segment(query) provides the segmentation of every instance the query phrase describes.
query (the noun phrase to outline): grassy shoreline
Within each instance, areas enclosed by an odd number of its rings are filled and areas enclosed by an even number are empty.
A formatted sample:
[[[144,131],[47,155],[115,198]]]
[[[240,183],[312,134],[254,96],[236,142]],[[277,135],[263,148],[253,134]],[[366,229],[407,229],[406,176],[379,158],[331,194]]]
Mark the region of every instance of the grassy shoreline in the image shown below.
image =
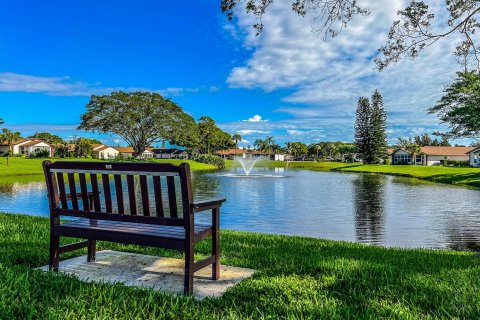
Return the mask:
[[[370,173],[390,175],[426,180],[430,182],[447,184],[467,187],[480,188],[480,168],[463,168],[436,166],[389,165],[364,165],[360,163],[324,162],[281,162],[277,161],[267,162],[259,162],[258,166],[269,168],[280,167],[294,169],[299,169],[321,171],[351,172],[358,173]],[[226,163],[228,167],[239,167],[232,160]]]
[[[13,157],[9,158],[9,166],[6,165],[6,157],[0,157],[0,177],[25,176],[43,175],[42,162],[44,159]],[[183,162],[189,163],[192,171],[205,171],[214,170],[217,168],[212,165],[202,163],[191,160],[163,159],[155,159],[150,161],[161,163],[170,163],[178,165]],[[53,158],[52,161],[105,161],[107,160],[87,159],[71,159]]]
[[[321,171],[329,171],[382,174],[400,176],[420,179],[432,182],[462,186],[467,187],[480,188],[480,168],[460,168],[433,166],[381,165],[365,165],[358,163],[322,162],[293,162],[271,161],[260,161],[255,166],[267,168],[279,168],[299,169]],[[9,166],[7,168],[5,158],[0,158],[0,182],[9,179],[21,179],[22,176],[38,176],[43,174],[41,165],[42,159],[11,158]],[[186,160],[190,164],[192,171],[208,171],[217,169],[214,166],[190,160]],[[184,160],[155,159],[156,162],[179,164],[185,161]],[[226,161],[227,168],[240,167],[233,161]],[[86,159],[80,159],[82,161],[102,161],[104,160]],[[60,160],[66,159],[53,159],[53,161]],[[78,159],[71,159],[70,162]]]
[[[249,267],[257,270],[255,275],[227,292],[222,298],[205,300],[201,302],[182,296],[176,297],[146,289],[133,289],[120,284],[113,285],[85,283],[69,276],[43,272],[31,269],[47,263],[48,250],[48,220],[43,218],[0,213],[0,319],[76,319],[80,318],[113,319],[260,319],[297,318],[327,319],[368,318],[480,318],[480,276],[480,259],[474,253],[418,249],[402,249],[382,248],[345,242],[309,238],[228,231],[222,231],[222,264]],[[153,255],[180,257],[182,255],[173,251],[100,243],[100,248],[129,251]],[[209,252],[209,243],[203,242],[197,246],[198,259]],[[63,258],[86,253],[82,250],[62,256]]]

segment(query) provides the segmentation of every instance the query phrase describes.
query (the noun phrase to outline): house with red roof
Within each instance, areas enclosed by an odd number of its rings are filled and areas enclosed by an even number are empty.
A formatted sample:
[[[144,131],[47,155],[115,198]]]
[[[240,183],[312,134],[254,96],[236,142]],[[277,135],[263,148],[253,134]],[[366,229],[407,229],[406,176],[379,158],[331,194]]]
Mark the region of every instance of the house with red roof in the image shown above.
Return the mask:
[[[50,157],[51,157],[53,153],[53,149],[51,145],[42,140],[33,138],[20,138],[20,139],[12,143],[12,150],[14,155],[22,155],[29,156],[34,154],[42,150],[47,150]],[[10,149],[9,145],[7,140],[0,145],[0,154],[8,154]]]
[[[469,163],[471,167],[480,167],[480,147],[477,147],[472,150],[468,152],[469,158]]]
[[[410,164],[432,166],[440,165],[443,160],[463,161],[468,162],[470,158],[470,152],[476,148],[472,147],[458,147],[436,146],[425,146],[420,148],[420,153],[413,155],[406,151],[400,148],[392,152],[392,164]]]

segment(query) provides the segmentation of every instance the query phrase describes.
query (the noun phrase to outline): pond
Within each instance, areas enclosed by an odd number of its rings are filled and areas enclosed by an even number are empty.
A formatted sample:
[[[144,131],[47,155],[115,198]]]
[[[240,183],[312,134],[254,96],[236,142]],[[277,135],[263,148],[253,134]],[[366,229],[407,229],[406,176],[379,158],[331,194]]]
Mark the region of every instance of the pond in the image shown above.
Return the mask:
[[[423,182],[415,179],[369,174],[323,172],[277,168],[273,169],[256,169],[257,173],[284,177],[233,178],[233,172],[194,173],[194,190],[198,199],[225,195],[227,201],[222,208],[221,228],[246,231],[294,235],[360,242],[375,245],[398,247],[414,247],[480,250],[480,191],[476,190]],[[0,183],[0,211],[43,216],[48,216],[48,207],[43,179],[40,175],[28,181]],[[200,220],[206,220],[209,216],[202,216]]]

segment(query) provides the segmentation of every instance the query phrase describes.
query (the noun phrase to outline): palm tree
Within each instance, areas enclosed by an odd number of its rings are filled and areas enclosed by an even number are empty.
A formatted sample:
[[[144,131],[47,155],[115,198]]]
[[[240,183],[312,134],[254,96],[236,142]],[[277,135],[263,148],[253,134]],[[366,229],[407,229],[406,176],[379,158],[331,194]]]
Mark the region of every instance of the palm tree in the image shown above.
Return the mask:
[[[3,118],[0,118],[0,125],[3,124],[4,124],[4,122]]]
[[[267,136],[265,140],[264,139],[265,146],[268,151],[268,152],[269,157],[272,149],[272,147],[275,143],[274,137],[272,136]]]
[[[3,128],[2,131],[2,136],[4,141],[8,141],[7,142],[9,146],[9,151],[10,155],[13,155],[13,143],[19,139],[20,139],[21,136],[20,132],[13,132],[5,128]]]
[[[264,140],[260,139],[256,139],[253,144],[254,148],[255,148],[260,151],[264,151],[262,150],[265,149],[265,145],[266,145]]]
[[[325,148],[328,153],[329,153],[329,157],[332,158],[333,158],[334,152],[336,152],[336,148],[335,144],[331,142],[327,142],[325,145]]]
[[[238,134],[234,134],[232,137],[233,141],[234,139],[236,149],[238,149],[238,142],[241,141],[242,141],[242,139],[241,135],[237,133]]]
[[[322,144],[317,142],[312,144],[308,147],[310,153],[314,153],[316,154],[316,158],[314,159],[318,159],[319,157],[319,152],[323,149]]]

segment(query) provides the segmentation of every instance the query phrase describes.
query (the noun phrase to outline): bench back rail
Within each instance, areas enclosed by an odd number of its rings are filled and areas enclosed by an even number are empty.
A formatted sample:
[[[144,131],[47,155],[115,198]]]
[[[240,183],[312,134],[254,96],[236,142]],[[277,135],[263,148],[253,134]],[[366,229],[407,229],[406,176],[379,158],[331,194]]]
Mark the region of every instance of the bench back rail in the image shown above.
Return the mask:
[[[57,218],[61,216],[81,217],[93,219],[107,220],[188,227],[190,223],[192,196],[191,176],[189,166],[185,163],[179,166],[155,163],[89,162],[80,162],[60,161],[53,163],[45,160],[44,166],[52,218]]]

